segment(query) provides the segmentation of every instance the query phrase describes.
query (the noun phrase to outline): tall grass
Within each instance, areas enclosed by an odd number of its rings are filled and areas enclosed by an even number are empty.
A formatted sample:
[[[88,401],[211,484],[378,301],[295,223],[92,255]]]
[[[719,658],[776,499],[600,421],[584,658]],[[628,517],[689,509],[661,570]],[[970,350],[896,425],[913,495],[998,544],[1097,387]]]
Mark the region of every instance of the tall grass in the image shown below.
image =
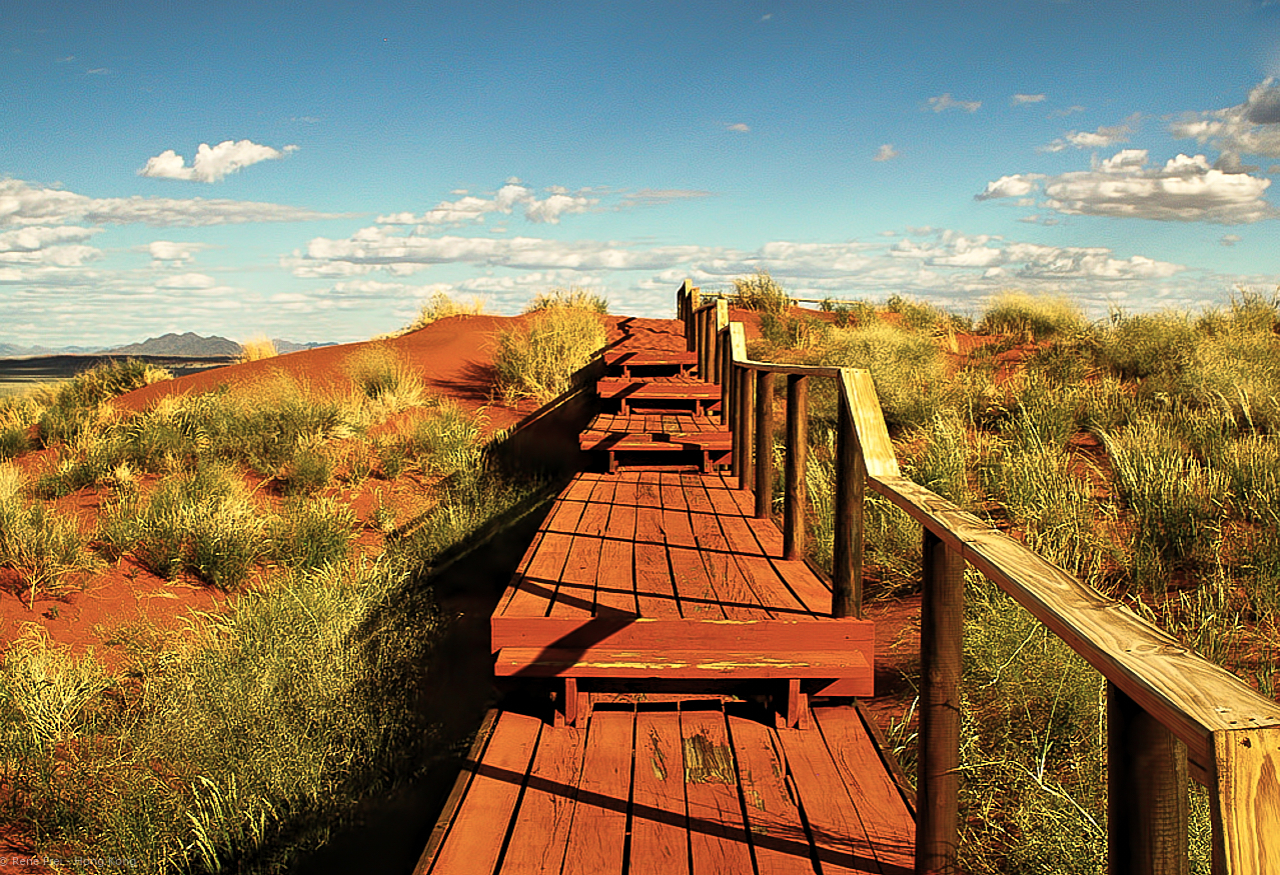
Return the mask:
[[[887,422],[894,428],[926,426],[946,406],[950,394],[945,360],[936,342],[926,336],[885,323],[873,323],[862,327],[833,330],[829,342],[820,355],[820,360],[828,365],[865,368],[870,370]]]
[[[437,321],[451,317],[477,315],[485,312],[485,301],[478,296],[467,299],[456,300],[446,293],[437,291],[423,303],[415,320],[403,330],[403,333],[420,329]]]
[[[525,397],[546,401],[566,391],[574,373],[583,368],[606,341],[606,331],[598,315],[594,312],[574,307],[553,307],[534,314],[522,327],[500,332],[494,362],[498,388],[508,400]]]
[[[239,358],[239,362],[250,362],[273,358],[278,355],[278,351],[273,340],[265,335],[258,335],[247,340],[240,344],[241,350]]]
[[[1055,337],[1068,337],[1084,330],[1087,324],[1079,308],[1066,297],[1035,296],[1016,290],[1008,290],[993,297],[977,327],[979,333],[998,334],[1026,334],[1038,341]]]
[[[603,315],[608,313],[608,300],[601,295],[580,287],[572,287],[565,289],[552,289],[547,292],[536,294],[524,310],[525,314],[565,308],[579,310]]]
[[[38,594],[57,594],[69,585],[71,577],[77,572],[89,570],[95,565],[94,557],[87,549],[74,518],[62,514],[40,502],[28,502],[23,497],[24,482],[20,472],[10,464],[0,464],[0,566],[14,569],[27,589],[30,606],[33,610]]]

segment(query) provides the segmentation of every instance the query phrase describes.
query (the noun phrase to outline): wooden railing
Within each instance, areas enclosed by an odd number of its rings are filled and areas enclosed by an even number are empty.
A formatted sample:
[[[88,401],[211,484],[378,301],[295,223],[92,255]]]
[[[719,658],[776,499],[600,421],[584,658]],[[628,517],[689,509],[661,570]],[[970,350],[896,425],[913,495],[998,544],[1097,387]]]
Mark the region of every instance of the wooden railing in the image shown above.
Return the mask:
[[[787,377],[784,548],[789,559],[803,554],[804,475],[807,446],[807,382],[812,378],[835,378],[839,400],[836,448],[836,504],[832,615],[838,617],[861,615],[862,507],[868,485],[923,525],[920,722],[918,747],[916,872],[957,873],[960,715],[965,564],[972,565],[1034,615],[1105,677],[1108,691],[1108,853],[1110,873],[1187,873],[1188,775],[1208,787],[1211,801],[1213,872],[1217,875],[1280,873],[1280,705],[1256,693],[1235,676],[1188,650],[1172,636],[947,500],[901,476],[871,377],[866,370],[769,364],[747,359],[742,323],[730,323],[724,298],[703,302],[687,280],[677,292],[677,308],[704,375],[725,387],[722,413],[734,436],[733,472],[742,489],[754,488],[756,516],[768,516],[772,500],[775,377]]]

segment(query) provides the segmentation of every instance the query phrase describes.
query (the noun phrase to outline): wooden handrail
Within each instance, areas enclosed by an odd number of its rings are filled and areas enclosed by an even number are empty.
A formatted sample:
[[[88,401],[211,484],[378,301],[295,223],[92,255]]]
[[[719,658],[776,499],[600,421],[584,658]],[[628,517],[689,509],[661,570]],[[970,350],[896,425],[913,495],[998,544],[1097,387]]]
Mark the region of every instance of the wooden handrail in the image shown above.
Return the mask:
[[[755,482],[757,516],[768,515],[772,492],[773,386],[776,374],[786,375],[791,386],[809,377],[836,377],[839,406],[836,457],[836,541],[833,562],[833,616],[859,615],[861,595],[861,500],[867,485],[923,525],[925,593],[922,614],[922,674],[916,872],[955,872],[957,839],[958,664],[963,618],[963,566],[974,566],[1103,674],[1109,688],[1109,859],[1112,874],[1186,871],[1186,787],[1180,776],[1188,774],[1210,788],[1214,875],[1280,873],[1280,704],[1260,695],[1230,673],[1187,649],[1169,634],[946,499],[902,476],[870,375],[865,370],[762,363],[747,359],[740,326],[734,323],[705,341],[723,357],[723,377],[735,402],[722,409],[735,435],[735,451],[754,443],[755,477],[738,462],[739,487]],[[1145,758],[1136,766],[1125,751],[1138,745]],[[697,305],[682,285],[679,306]],[[746,384],[755,388],[754,405],[745,404]],[[788,460],[798,459],[796,447],[787,446]],[[796,403],[788,392],[788,420]]]

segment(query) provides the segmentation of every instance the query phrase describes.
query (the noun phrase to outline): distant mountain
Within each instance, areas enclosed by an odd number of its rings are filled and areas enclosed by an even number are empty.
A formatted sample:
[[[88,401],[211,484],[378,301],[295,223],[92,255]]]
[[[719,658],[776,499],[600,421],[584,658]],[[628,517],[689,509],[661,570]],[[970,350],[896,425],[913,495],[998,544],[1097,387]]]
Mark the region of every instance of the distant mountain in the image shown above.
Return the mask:
[[[122,355],[136,355],[177,356],[193,358],[213,358],[236,357],[241,353],[240,344],[223,337],[215,336],[204,337],[191,332],[180,334],[169,333],[157,338],[150,338],[140,343],[131,344],[107,350],[107,354]]]
[[[300,343],[279,339],[272,339],[278,353],[282,354],[335,345],[335,342],[312,342]]]
[[[27,347],[8,343],[0,343],[0,358],[11,358],[56,355],[67,355],[90,354],[100,352],[101,347],[93,347],[71,346],[55,348],[40,346]]]

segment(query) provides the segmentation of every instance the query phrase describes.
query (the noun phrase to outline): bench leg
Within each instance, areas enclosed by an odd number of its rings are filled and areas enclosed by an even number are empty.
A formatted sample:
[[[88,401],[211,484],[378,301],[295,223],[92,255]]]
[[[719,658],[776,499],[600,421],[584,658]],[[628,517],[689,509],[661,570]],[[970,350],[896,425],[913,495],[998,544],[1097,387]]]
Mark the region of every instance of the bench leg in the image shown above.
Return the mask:
[[[790,728],[805,730],[810,728],[810,713],[808,705],[808,695],[800,691],[800,679],[789,679],[785,703],[785,714],[779,714],[778,722]]]
[[[608,473],[612,474],[616,474],[617,470],[617,465],[616,452],[613,450],[608,450]]]
[[[564,682],[564,688],[559,702],[555,711],[554,722],[556,727],[577,727],[579,720],[586,720],[589,709],[589,699],[587,694],[579,689],[577,678],[565,677]]]

